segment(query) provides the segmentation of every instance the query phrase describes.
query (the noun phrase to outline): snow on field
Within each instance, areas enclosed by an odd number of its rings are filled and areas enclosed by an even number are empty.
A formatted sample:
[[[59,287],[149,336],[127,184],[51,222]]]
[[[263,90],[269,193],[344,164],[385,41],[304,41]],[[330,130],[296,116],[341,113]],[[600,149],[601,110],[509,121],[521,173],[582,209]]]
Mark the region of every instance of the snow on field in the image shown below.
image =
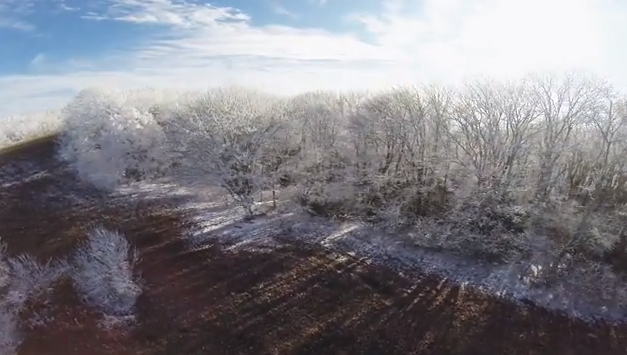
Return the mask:
[[[53,134],[59,131],[61,123],[58,112],[52,111],[37,113],[26,115],[18,115],[6,117],[0,117],[1,126],[0,133],[0,149],[22,142],[24,142],[35,138]]]
[[[4,175],[2,180],[4,180],[1,185],[0,183],[0,188],[9,188],[17,185],[36,180],[49,176],[50,176],[49,172],[45,171],[41,171],[32,174],[26,178],[18,176],[11,180],[7,182],[5,177]]]
[[[195,193],[187,188],[178,188],[170,184],[154,184],[146,185],[138,184],[132,188],[119,189],[117,193],[134,195],[141,191],[149,196],[184,195],[191,198],[177,208],[192,212],[195,227],[190,232],[188,240],[191,249],[198,250],[212,243],[220,243],[230,250],[241,249],[259,252],[269,252],[275,247],[292,240],[319,246],[340,254],[347,254],[366,259],[370,262],[388,267],[411,279],[421,278],[425,273],[439,275],[458,284],[477,288],[485,292],[523,304],[529,302],[588,321],[603,320],[613,322],[621,322],[627,318],[627,308],[619,306],[609,307],[598,300],[583,297],[579,285],[563,280],[551,288],[531,287],[527,281],[519,277],[526,265],[519,264],[507,265],[490,265],[444,253],[418,248],[393,236],[385,235],[361,223],[340,223],[308,215],[295,206],[284,206],[274,213],[247,220],[245,212],[239,205],[225,203],[225,198],[218,193]]]

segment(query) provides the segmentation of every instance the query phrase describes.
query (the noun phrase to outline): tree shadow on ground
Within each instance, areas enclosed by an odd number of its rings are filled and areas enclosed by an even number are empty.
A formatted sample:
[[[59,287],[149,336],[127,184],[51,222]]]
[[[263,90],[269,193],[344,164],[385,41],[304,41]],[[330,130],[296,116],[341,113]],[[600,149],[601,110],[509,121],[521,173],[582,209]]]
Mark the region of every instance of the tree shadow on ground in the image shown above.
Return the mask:
[[[455,285],[438,277],[425,275],[414,281],[403,278],[393,271],[352,256],[342,255],[303,243],[288,236],[279,236],[283,244],[270,253],[236,248],[226,249],[223,240],[191,252],[182,238],[145,256],[140,267],[146,280],[147,290],[139,304],[140,327],[135,330],[134,338],[150,340],[141,354],[466,354],[624,354],[627,344],[626,328],[587,324],[535,307],[522,307],[503,300],[487,296],[476,290]],[[227,225],[213,231],[218,234],[234,229],[234,225]]]

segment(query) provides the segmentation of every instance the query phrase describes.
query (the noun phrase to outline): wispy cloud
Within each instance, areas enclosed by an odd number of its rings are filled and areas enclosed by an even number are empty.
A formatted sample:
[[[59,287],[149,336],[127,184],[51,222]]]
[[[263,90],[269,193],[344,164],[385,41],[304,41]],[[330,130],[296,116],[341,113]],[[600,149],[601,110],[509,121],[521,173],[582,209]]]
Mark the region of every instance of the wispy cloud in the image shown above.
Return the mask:
[[[298,18],[298,15],[288,10],[282,5],[277,2],[273,2],[271,5],[273,10],[276,14],[288,17],[294,19]]]
[[[31,0],[2,0],[0,3],[0,28],[11,29],[23,31],[30,31],[34,29],[34,25],[28,22],[25,18],[32,13],[35,3]]]
[[[93,11],[83,17],[87,19],[112,20],[139,23],[150,23],[167,25],[179,28],[192,29],[222,22],[236,21],[245,21],[250,20],[250,17],[236,9],[228,7],[217,7],[210,4],[202,4],[173,0],[104,0],[101,3],[106,10],[101,13]]]
[[[63,11],[72,12],[76,12],[81,10],[79,9],[81,8],[77,7],[70,6],[62,2],[58,4],[58,8]]]
[[[42,65],[46,60],[46,55],[43,53],[39,53],[31,60],[30,65],[31,67],[36,68]]]
[[[34,29],[35,28],[33,25],[21,20],[13,18],[1,18],[0,16],[0,29],[2,28],[6,28],[18,30],[23,31],[30,31]]]

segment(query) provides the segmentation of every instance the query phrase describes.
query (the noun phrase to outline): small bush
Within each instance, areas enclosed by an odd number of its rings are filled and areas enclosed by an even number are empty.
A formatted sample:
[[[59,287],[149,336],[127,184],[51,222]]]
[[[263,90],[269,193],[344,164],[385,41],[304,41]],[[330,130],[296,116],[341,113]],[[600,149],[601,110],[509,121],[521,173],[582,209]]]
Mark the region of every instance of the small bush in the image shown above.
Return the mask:
[[[136,252],[131,247],[123,235],[117,232],[98,227],[88,231],[88,240],[80,246],[74,255],[71,276],[84,301],[89,305],[98,309],[107,315],[122,317],[132,315],[136,301],[141,293],[141,287],[133,273],[133,266],[137,259]]]
[[[299,203],[305,211],[313,215],[331,218],[344,219],[354,216],[356,211],[353,191],[340,184],[316,184],[306,188],[298,195],[297,199]]]
[[[0,354],[16,354],[18,346],[22,343],[19,314],[27,300],[46,292],[52,283],[64,274],[68,266],[63,262],[48,262],[40,265],[33,257],[22,255],[12,258],[6,257],[6,245],[0,240]]]
[[[23,254],[6,260],[11,274],[10,293],[8,300],[14,304],[16,308],[21,308],[28,298],[36,297],[48,291],[53,283],[64,275],[69,267],[65,260],[55,261],[50,260],[45,263],[40,263],[29,255]]]

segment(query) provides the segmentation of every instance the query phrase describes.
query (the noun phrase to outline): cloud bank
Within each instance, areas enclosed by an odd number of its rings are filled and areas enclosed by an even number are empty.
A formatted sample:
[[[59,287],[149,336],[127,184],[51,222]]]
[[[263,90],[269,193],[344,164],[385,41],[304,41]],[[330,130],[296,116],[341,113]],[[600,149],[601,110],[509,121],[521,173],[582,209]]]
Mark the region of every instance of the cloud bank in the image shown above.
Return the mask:
[[[377,89],[393,85],[432,82],[454,83],[470,76],[516,77],[530,71],[583,69],[607,78],[621,89],[627,89],[627,73],[621,68],[627,60],[627,52],[622,44],[627,40],[627,27],[623,23],[627,15],[627,4],[617,0],[480,0],[471,2],[459,0],[423,0],[419,5],[409,0],[383,0],[378,9],[360,9],[355,1],[354,10],[340,16],[343,31],[334,30],[328,26],[302,27],[279,24],[258,24],[254,15],[235,8],[180,0],[106,0],[98,7],[77,9],[75,4],[57,1],[59,11],[70,11],[85,20],[111,24],[129,24],[151,29],[150,34],[132,46],[124,46],[97,58],[76,57],[53,61],[43,53],[31,61],[37,63],[46,57],[45,68],[32,73],[0,76],[0,95],[4,102],[0,115],[57,107],[63,104],[78,90],[95,85],[108,85],[127,88],[147,87],[191,88],[235,84],[253,86],[272,92],[291,93],[321,89]],[[18,8],[7,2],[0,6],[0,30],[37,31],[36,23],[27,22],[32,7],[24,0]],[[325,9],[335,0],[321,1],[303,0]],[[289,11],[291,21],[298,21],[303,14]],[[267,4],[278,12],[285,9],[277,2]]]

